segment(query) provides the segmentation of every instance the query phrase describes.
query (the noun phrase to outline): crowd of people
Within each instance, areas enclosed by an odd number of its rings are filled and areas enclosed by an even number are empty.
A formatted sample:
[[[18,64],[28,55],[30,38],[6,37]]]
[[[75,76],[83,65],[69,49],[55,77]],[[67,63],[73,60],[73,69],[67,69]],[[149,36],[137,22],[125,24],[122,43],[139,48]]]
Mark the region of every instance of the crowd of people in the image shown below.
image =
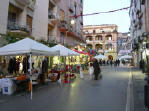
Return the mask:
[[[101,69],[100,66],[107,66],[105,65],[116,66],[117,67],[118,65],[119,67],[121,62],[124,66],[127,62],[124,60],[121,61],[118,59],[114,61],[112,60],[106,60],[108,61],[100,59],[99,62],[97,59],[93,58],[94,59],[90,62],[89,63],[89,67],[88,71],[89,69],[90,79],[98,80],[97,79],[102,77],[101,73]]]
[[[112,60],[104,60],[100,59],[99,62],[99,64],[100,66],[105,65],[109,65],[114,66],[112,65],[116,66],[120,66],[120,60],[118,59],[114,61]],[[123,59],[122,64],[125,64],[125,61]]]

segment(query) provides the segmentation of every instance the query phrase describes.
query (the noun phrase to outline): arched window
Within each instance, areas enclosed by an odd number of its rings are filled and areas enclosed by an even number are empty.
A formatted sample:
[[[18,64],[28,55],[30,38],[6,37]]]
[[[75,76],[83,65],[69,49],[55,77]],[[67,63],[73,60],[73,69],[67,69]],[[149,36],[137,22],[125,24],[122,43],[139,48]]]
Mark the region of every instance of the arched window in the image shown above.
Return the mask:
[[[112,35],[106,35],[106,40],[112,40]]]
[[[96,44],[95,46],[96,50],[102,50],[103,45],[101,44]]]
[[[92,44],[87,44],[87,48],[88,46],[91,50],[93,48]]]
[[[113,48],[112,44],[106,44],[105,47],[107,50],[112,50]]]
[[[95,38],[96,41],[102,41],[102,35],[97,35]]]
[[[92,36],[88,36],[87,35],[86,40],[92,41]]]

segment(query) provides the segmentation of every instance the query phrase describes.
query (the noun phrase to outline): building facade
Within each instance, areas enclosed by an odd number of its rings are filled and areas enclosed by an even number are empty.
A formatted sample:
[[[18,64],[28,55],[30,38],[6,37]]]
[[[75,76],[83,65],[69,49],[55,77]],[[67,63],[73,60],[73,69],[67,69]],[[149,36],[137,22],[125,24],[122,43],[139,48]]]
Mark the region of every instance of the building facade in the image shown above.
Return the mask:
[[[0,34],[5,34],[8,32],[22,31],[26,31],[28,32],[37,40],[54,41],[58,43],[70,45],[75,45],[84,42],[84,39],[82,35],[83,24],[83,20],[82,16],[75,17],[77,16],[75,15],[81,15],[83,11],[83,1],[81,0],[1,0],[0,3],[0,15]],[[70,24],[73,19],[75,22],[74,24]]]
[[[119,57],[127,54],[131,54],[131,47],[130,34],[128,33],[120,33],[119,31],[118,36],[117,43],[118,55]]]
[[[149,53],[148,48],[149,38],[148,40],[149,36],[149,1],[147,0],[131,0],[131,7],[129,12],[131,24],[130,27],[130,34],[132,45],[134,60],[134,64],[135,62],[136,66],[139,66],[139,61],[143,59],[146,60],[147,60]]]
[[[84,34],[84,35],[86,38],[87,46],[93,49],[97,49],[95,50],[98,51],[98,52],[108,56],[108,59],[114,59],[114,61],[117,57],[117,42],[118,32],[117,34],[118,27],[117,25],[109,24],[106,24],[102,25],[94,25],[84,26],[83,30]]]

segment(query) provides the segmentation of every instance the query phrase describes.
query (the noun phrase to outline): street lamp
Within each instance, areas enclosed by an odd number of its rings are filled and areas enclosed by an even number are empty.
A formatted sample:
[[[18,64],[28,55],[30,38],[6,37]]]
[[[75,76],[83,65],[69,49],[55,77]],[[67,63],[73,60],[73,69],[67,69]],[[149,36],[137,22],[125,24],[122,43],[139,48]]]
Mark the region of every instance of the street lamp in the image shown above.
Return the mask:
[[[73,18],[70,23],[72,24],[70,25],[74,25],[75,24],[75,20]]]
[[[68,24],[65,23],[66,34],[65,32],[66,36],[66,37],[63,41],[63,46],[65,43],[68,35],[69,27],[68,29]],[[74,25],[75,24],[75,20],[73,18],[70,22],[70,25]]]

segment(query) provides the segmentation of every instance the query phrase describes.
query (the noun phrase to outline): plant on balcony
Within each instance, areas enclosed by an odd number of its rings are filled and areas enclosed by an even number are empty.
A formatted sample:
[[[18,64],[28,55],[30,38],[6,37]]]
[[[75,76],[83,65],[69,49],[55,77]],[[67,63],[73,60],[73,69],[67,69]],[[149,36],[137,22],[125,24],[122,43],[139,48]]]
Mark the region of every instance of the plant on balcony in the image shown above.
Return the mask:
[[[27,33],[15,32],[7,32],[6,37],[7,42],[8,40],[8,44],[11,43],[13,43],[23,39],[27,37],[31,38],[32,39],[34,38],[32,37],[28,34]]]

